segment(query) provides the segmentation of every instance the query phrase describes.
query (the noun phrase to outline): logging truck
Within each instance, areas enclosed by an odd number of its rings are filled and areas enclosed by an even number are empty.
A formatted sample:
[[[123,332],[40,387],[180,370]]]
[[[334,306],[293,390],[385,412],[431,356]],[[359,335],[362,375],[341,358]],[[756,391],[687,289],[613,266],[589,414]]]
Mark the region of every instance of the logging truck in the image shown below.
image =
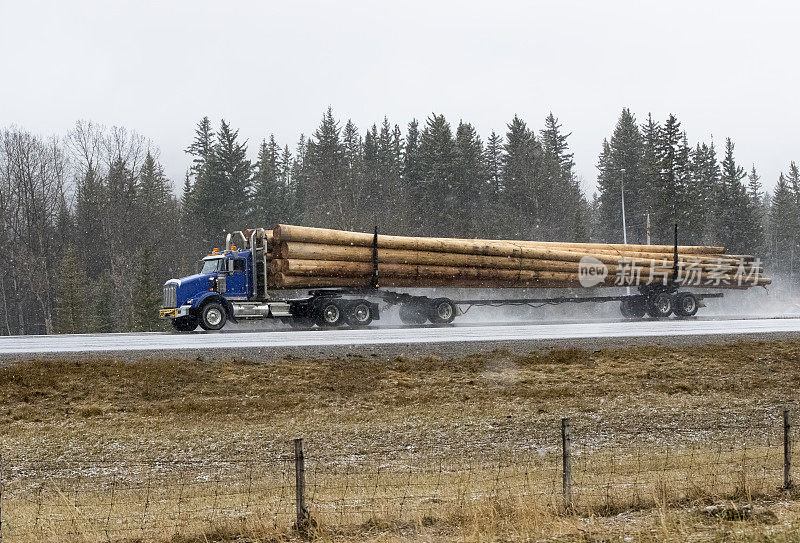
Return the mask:
[[[556,244],[552,242],[531,242],[437,238],[416,238],[349,232],[281,225],[270,231],[260,228],[228,234],[224,249],[215,249],[202,259],[199,273],[165,282],[160,318],[169,319],[176,331],[219,330],[228,322],[257,319],[277,319],[295,328],[367,327],[389,308],[398,307],[401,321],[407,324],[448,324],[474,306],[539,306],[573,303],[618,303],[623,316],[629,319],[695,316],[705,299],[722,297],[722,292],[687,291],[686,286],[737,288],[767,284],[757,258],[723,254],[722,248],[678,247],[676,230],[674,246],[645,246],[602,244]],[[462,289],[569,288],[571,293],[586,287],[627,287],[622,295],[503,298],[447,298],[396,291],[400,287],[421,288],[449,287]],[[742,284],[742,277],[751,282]]]

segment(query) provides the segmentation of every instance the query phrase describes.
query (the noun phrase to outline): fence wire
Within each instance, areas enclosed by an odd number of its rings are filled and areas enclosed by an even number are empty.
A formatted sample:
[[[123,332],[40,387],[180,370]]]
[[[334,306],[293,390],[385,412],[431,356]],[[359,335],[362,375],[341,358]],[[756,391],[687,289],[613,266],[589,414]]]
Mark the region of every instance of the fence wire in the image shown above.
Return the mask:
[[[540,507],[561,512],[609,512],[658,505],[775,495],[784,486],[784,430],[780,410],[748,421],[702,426],[685,425],[649,426],[644,424],[632,429],[606,428],[589,421],[573,420],[571,429],[570,502],[566,502],[562,437],[554,427],[547,442],[516,448],[490,443],[450,444],[447,451],[416,446],[342,454],[315,454],[313,441],[305,445],[305,506],[314,521],[330,526],[359,524],[380,519],[418,521],[478,513],[483,509]],[[91,540],[169,539],[172,535],[206,534],[222,524],[244,533],[287,530],[296,521],[296,465],[291,443],[286,444],[287,454],[270,458],[128,461],[16,461],[4,454],[0,489],[0,533],[3,541],[44,541],[60,535]],[[457,454],[462,444],[471,454]]]

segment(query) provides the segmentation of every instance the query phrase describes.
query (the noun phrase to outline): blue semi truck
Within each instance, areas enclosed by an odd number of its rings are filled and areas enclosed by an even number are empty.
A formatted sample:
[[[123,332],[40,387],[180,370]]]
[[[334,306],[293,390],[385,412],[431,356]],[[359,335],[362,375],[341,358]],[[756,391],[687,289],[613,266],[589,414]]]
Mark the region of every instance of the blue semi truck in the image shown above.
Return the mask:
[[[323,328],[344,326],[365,327],[380,316],[375,293],[365,288],[362,293],[357,289],[322,289],[299,296],[284,290],[271,290],[269,286],[267,236],[265,229],[249,230],[227,235],[225,250],[216,249],[202,259],[202,268],[195,275],[167,281],[163,288],[163,298],[159,316],[170,319],[175,330],[182,332],[193,331],[199,327],[205,330],[219,330],[229,321],[272,318],[281,320],[294,327],[307,328],[316,324]],[[449,322],[456,314],[456,307],[451,303],[442,307],[440,320]],[[382,298],[393,300],[389,293],[381,293]]]
[[[373,252],[373,277],[361,288],[322,288],[305,292],[270,288],[268,234],[263,228],[228,234],[224,250],[216,249],[202,259],[202,267],[197,274],[167,281],[164,286],[160,317],[170,319],[176,331],[189,332],[201,328],[208,331],[219,330],[228,322],[258,319],[277,319],[295,328],[309,328],[366,327],[379,318],[382,311],[395,306],[399,307],[399,319],[406,324],[448,324],[473,306],[501,306],[513,305],[535,307],[568,303],[597,303],[618,302],[624,318],[638,319],[643,317],[664,318],[672,314],[681,318],[694,316],[706,298],[719,298],[723,293],[700,293],[678,292],[678,283],[640,286],[637,293],[613,296],[574,296],[510,299],[461,299],[405,293],[378,288],[378,250],[376,230]],[[675,250],[677,256],[677,234]]]

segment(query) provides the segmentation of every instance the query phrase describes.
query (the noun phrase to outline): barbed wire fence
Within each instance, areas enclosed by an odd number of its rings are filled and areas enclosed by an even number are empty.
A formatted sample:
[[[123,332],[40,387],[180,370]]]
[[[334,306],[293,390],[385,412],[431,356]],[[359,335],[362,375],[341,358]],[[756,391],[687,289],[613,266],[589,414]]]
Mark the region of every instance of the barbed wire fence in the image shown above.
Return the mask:
[[[793,435],[789,411],[772,409],[751,420],[696,426],[689,424],[605,428],[597,421],[561,419],[561,428],[553,428],[547,441],[515,446],[473,442],[452,444],[447,450],[421,444],[344,453],[316,452],[300,439],[287,444],[286,454],[232,459],[119,461],[17,460],[7,454],[0,456],[0,542],[46,541],[62,535],[84,540],[157,539],[181,535],[220,533],[257,534],[392,522],[432,523],[442,519],[468,518],[483,510],[512,515],[539,509],[555,514],[610,514],[629,509],[724,500],[747,500],[788,491],[794,487],[792,457]],[[459,455],[459,448],[476,452]]]

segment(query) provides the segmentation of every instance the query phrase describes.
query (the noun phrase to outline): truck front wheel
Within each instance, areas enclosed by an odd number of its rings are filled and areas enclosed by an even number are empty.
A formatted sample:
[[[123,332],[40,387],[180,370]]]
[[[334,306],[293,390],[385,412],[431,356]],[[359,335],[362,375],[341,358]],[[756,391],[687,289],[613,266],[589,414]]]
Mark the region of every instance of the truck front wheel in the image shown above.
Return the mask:
[[[219,330],[225,325],[227,318],[226,310],[220,303],[214,302],[209,302],[203,306],[201,310],[199,323],[201,328],[205,330]]]
[[[175,318],[171,321],[174,329],[179,332],[189,332],[193,331],[197,328],[199,323],[197,317],[193,315],[189,315],[183,317]]]

